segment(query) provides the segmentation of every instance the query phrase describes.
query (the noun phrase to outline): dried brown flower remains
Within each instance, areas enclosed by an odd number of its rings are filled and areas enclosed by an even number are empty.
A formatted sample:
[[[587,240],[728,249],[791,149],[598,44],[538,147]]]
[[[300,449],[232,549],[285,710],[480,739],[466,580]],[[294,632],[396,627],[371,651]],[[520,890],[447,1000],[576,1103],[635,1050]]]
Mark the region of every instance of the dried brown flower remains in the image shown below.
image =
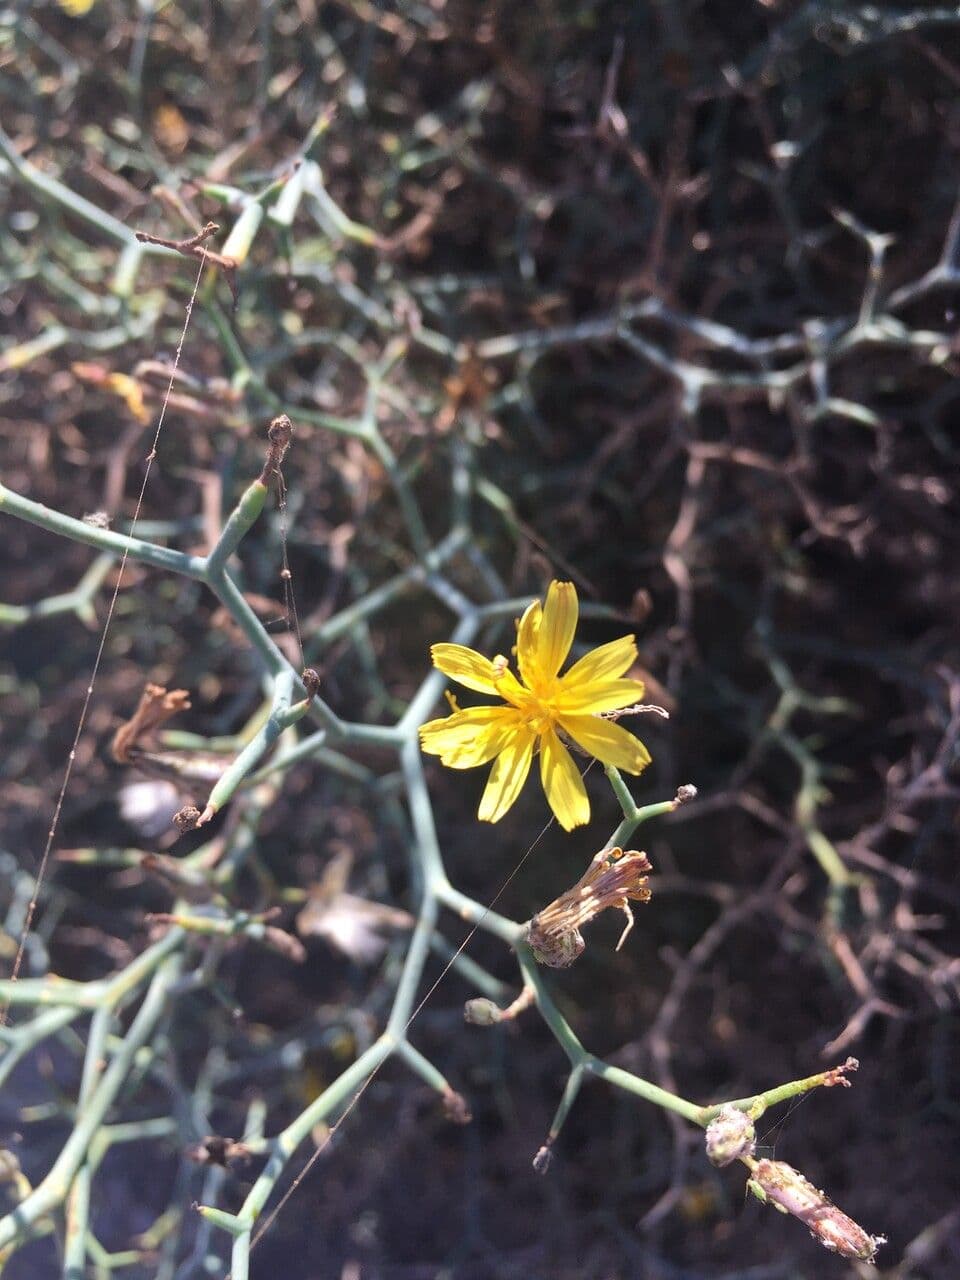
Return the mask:
[[[293,435],[293,426],[289,416],[282,414],[272,420],[268,429],[269,450],[259,479],[262,484],[269,484],[272,477],[280,472],[283,460],[290,445]]]
[[[253,1152],[244,1142],[217,1135],[207,1135],[197,1144],[186,1149],[184,1153],[187,1159],[199,1164],[214,1165],[225,1168],[236,1162],[248,1160]]]
[[[618,951],[635,923],[629,901],[647,902],[652,894],[645,884],[651,865],[645,853],[615,848],[602,850],[595,855],[583,877],[572,887],[531,919],[527,931],[527,941],[539,963],[558,968],[570,967],[586,947],[579,930],[605,909],[614,908],[622,910],[628,919],[617,945]]]
[[[771,1203],[781,1212],[792,1214],[805,1224],[824,1247],[846,1258],[872,1262],[880,1245],[886,1243],[886,1237],[870,1235],[852,1219],[833,1204],[825,1194],[814,1186],[800,1173],[786,1162],[763,1159],[752,1164],[752,1175],[747,1184],[748,1189],[761,1201]]]
[[[138,763],[143,753],[143,742],[150,740],[153,734],[172,717],[182,711],[190,708],[189,692],[185,690],[169,690],[148,682],[133,716],[118,728],[112,741],[112,756],[120,764]]]
[[[112,740],[111,753],[117,763],[134,766],[149,776],[169,781],[183,789],[196,784],[203,785],[215,783],[223,773],[224,761],[221,755],[195,751],[158,750],[158,731],[174,716],[192,707],[187,690],[168,690],[159,685],[148,683],[132,716],[117,729]],[[194,829],[200,812],[191,804],[179,810],[173,817],[174,826],[182,833]]]

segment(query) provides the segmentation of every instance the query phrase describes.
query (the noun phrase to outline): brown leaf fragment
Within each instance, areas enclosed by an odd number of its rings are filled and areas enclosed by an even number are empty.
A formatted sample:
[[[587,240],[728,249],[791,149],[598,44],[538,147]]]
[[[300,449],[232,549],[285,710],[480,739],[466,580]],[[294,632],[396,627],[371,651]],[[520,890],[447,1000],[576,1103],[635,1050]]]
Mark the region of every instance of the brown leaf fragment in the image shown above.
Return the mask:
[[[136,764],[135,752],[145,747],[157,730],[176,714],[190,708],[189,692],[183,689],[170,691],[159,685],[148,683],[145,688],[134,714],[116,730],[112,741],[111,750],[114,760],[123,764]]]

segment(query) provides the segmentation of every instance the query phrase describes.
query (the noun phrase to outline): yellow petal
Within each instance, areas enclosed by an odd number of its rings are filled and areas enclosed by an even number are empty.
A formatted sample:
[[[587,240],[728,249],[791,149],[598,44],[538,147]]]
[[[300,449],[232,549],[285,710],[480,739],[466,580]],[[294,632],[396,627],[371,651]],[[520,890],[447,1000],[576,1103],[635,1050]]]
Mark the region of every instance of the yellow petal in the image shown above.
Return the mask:
[[[542,617],[542,608],[539,601],[534,601],[526,609],[518,625],[517,636],[517,663],[521,677],[528,688],[532,688],[536,680],[538,667],[537,656],[537,639]]]
[[[576,589],[571,582],[552,581],[549,586],[537,637],[537,666],[540,679],[545,682],[553,680],[569,653],[573,641],[578,619],[578,603]]]
[[[529,707],[531,700],[529,692],[523,687],[512,672],[505,667],[497,678],[496,693],[507,702],[518,708]]]
[[[562,679],[566,690],[583,683],[620,677],[627,671],[637,658],[637,652],[634,635],[628,635],[603,645],[587,653],[567,671]]]
[[[589,821],[590,805],[581,776],[567,748],[562,744],[554,731],[550,729],[541,737],[541,780],[550,806],[561,826],[568,831]]]
[[[477,707],[461,710],[448,717],[428,722],[419,729],[423,752],[440,756],[443,764],[449,767],[461,769],[474,767],[485,763],[500,753],[516,730],[518,719],[515,709],[504,707]]]
[[[496,822],[506,813],[516,800],[529,772],[536,735],[530,730],[518,728],[505,748],[498,756],[481,799],[478,816],[481,821]]]
[[[498,673],[492,661],[474,650],[462,645],[449,643],[441,643],[431,646],[431,656],[435,667],[454,680],[466,687],[479,692],[496,694],[496,680]]]
[[[559,724],[581,747],[600,761],[633,774],[639,774],[650,762],[650,755],[643,743],[617,724],[588,715],[560,715]]]
[[[560,690],[551,701],[559,714],[582,714],[618,710],[642,701],[645,690],[643,682],[627,679],[593,681],[577,685],[571,690],[567,691],[565,678],[561,678]]]

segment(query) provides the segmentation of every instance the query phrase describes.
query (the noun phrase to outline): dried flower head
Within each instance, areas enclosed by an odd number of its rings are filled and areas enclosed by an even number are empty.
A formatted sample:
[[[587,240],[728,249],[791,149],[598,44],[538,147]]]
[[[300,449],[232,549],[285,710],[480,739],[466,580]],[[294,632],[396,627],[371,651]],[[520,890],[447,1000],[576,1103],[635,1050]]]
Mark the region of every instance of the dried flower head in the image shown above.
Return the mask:
[[[261,483],[269,484],[271,477],[279,472],[293,436],[293,425],[288,415],[282,414],[272,419],[267,432],[269,444],[268,450],[260,478]]]
[[[126,764],[135,763],[145,744],[149,743],[158,729],[179,712],[190,708],[189,692],[185,690],[168,690],[156,684],[147,683],[135,712],[115,733],[112,744],[112,754],[115,761]]]
[[[217,1135],[207,1135],[197,1144],[188,1148],[183,1152],[186,1158],[198,1164],[215,1165],[225,1168],[236,1162],[248,1160],[253,1152],[244,1142]]]
[[[743,1110],[731,1105],[724,1105],[706,1128],[706,1153],[711,1162],[718,1167],[723,1167],[744,1156],[753,1156],[756,1134],[753,1122]]]
[[[572,887],[531,919],[527,931],[527,940],[538,962],[556,968],[566,968],[573,964],[586,947],[579,930],[605,909],[614,908],[622,910],[628,919],[617,945],[619,950],[633,926],[634,920],[629,901],[647,902],[651,895],[645,881],[651,866],[645,853],[612,848],[600,851],[592,860],[584,876]]]
[[[180,834],[184,834],[198,827],[201,814],[199,809],[193,805],[186,805],[175,813],[172,820],[173,824]]]
[[[786,1162],[765,1159],[755,1162],[747,1187],[761,1202],[770,1202],[781,1212],[789,1213],[801,1220],[825,1248],[847,1258],[873,1262],[878,1248],[887,1241],[884,1236],[871,1236],[853,1220],[834,1205],[824,1193],[816,1188],[801,1174]]]
[[[194,785],[213,784],[223,775],[225,758],[219,753],[158,749],[158,731],[174,716],[191,707],[187,690],[169,690],[149,682],[133,715],[115,731],[111,749],[114,760],[121,764],[132,765],[149,776],[170,782],[179,789],[186,790]],[[174,824],[182,833],[200,824],[190,816],[195,812],[199,820],[200,812],[189,805],[174,816]]]

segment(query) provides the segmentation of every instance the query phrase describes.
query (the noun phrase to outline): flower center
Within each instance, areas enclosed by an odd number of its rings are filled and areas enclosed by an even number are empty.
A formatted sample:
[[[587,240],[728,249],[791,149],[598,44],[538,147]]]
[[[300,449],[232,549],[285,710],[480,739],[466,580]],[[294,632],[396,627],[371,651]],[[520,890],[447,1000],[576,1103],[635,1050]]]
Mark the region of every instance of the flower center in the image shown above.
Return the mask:
[[[498,684],[498,691],[502,697],[520,712],[525,723],[540,736],[554,726],[556,720],[556,714],[549,699],[538,692],[534,692],[512,681],[502,687]]]

